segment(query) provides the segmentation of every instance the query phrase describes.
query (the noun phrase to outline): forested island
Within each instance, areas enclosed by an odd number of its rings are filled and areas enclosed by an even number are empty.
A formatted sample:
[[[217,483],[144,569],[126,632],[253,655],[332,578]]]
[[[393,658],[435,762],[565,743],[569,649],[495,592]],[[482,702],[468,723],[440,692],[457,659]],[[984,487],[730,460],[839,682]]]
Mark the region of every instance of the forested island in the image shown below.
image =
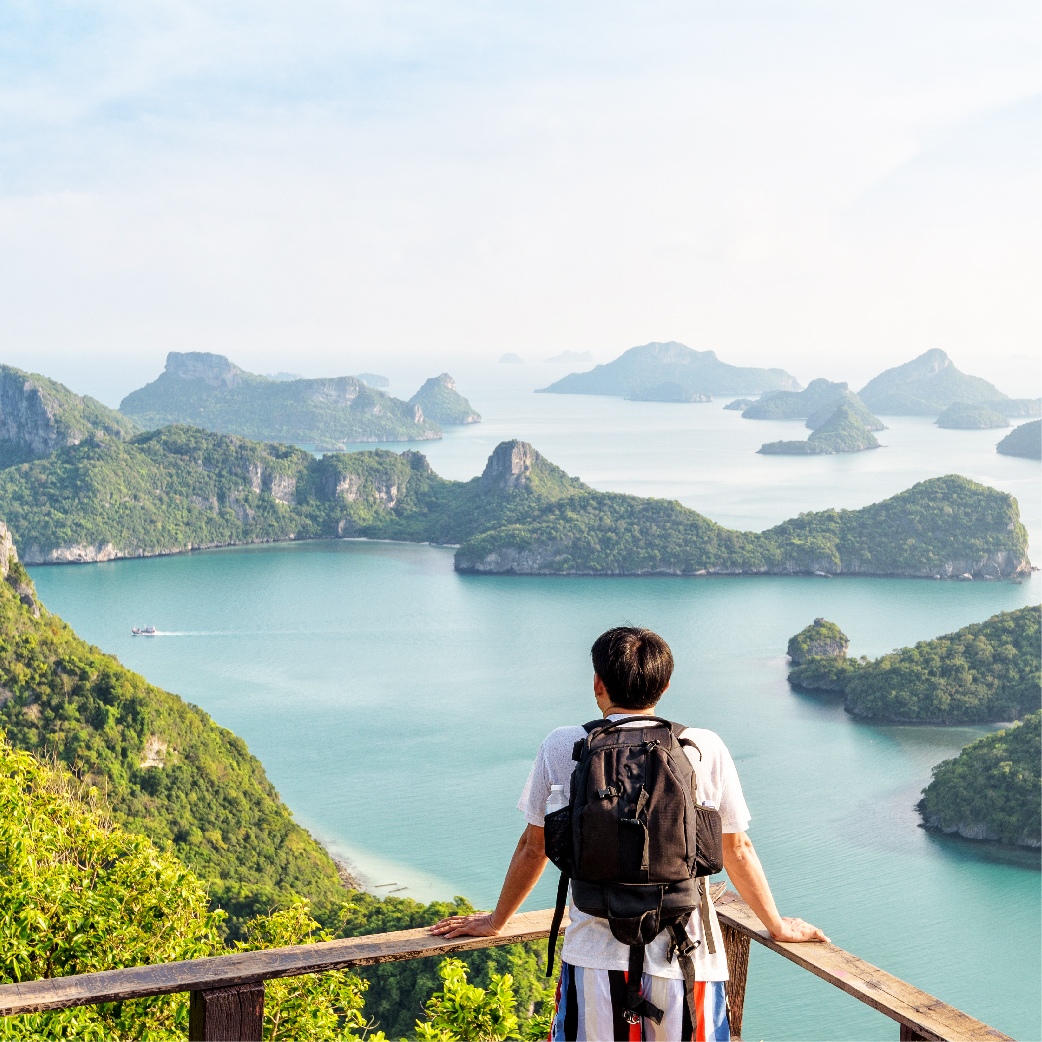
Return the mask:
[[[1040,712],[1026,715],[1022,723],[980,738],[962,750],[958,757],[945,761],[933,768],[933,777],[918,806],[927,828],[976,840],[984,840],[1034,848],[1042,846],[1040,783]]]
[[[457,390],[454,379],[447,373],[442,373],[440,376],[428,379],[416,394],[408,400],[410,405],[419,405],[426,417],[441,425],[462,425],[480,422],[481,417]]]
[[[720,361],[713,351],[696,351],[678,342],[651,343],[629,349],[611,363],[599,365],[585,373],[573,373],[542,389],[538,393],[571,393],[632,397],[664,384],[677,384],[687,393],[710,396],[721,394],[749,394],[772,390],[800,390],[799,382],[784,370],[738,367]]]
[[[887,370],[873,379],[858,392],[858,396],[872,412],[881,415],[938,415],[956,402],[973,404],[1003,400],[1008,397],[987,381],[961,372],[942,349],[931,349],[910,362]]]
[[[1001,413],[994,410],[989,403],[976,403],[956,402],[946,408],[940,415],[935,422],[938,427],[950,429],[988,429],[1010,427],[1010,420]]]
[[[224,356],[199,352],[169,352],[164,372],[155,381],[123,398],[119,410],[142,428],[155,429],[171,424],[187,423],[217,432],[237,434],[249,438],[343,447],[346,443],[392,441],[422,441],[441,437],[441,426],[425,416],[420,405],[403,402],[353,376],[319,379],[273,380],[241,369]]]
[[[492,453],[482,475],[467,482],[446,481],[434,473],[422,453],[379,450],[330,454],[320,459],[292,446],[260,443],[185,426],[172,426],[123,441],[98,435],[39,460],[0,471],[0,509],[29,563],[107,560],[253,542],[352,536],[459,545],[455,567],[463,572],[564,575],[828,574],[1007,577],[1028,570],[1027,538],[1014,497],[954,475],[925,481],[887,500],[858,510],[832,510],[803,514],[762,533],[730,531],[677,502],[595,491],[543,458],[527,442],[504,442]]]
[[[1036,420],[1017,426],[997,444],[996,451],[1002,454],[1021,457],[1036,460],[1042,459],[1042,420]]]
[[[886,429],[881,420],[871,414],[857,395],[850,392],[846,383],[834,383],[820,378],[813,380],[803,391],[778,391],[765,393],[758,401],[748,403],[742,414],[744,419],[805,419],[807,427],[812,430],[817,429],[831,419],[840,406],[844,406],[870,431],[880,431]]]
[[[446,915],[474,911],[464,899],[423,905],[406,898],[380,898],[348,888],[325,850],[297,825],[242,739],[215,724],[204,711],[161,689],[85,642],[39,602],[6,530],[0,525],[0,727],[0,857],[3,861],[3,979],[16,980],[87,972],[429,925]],[[428,999],[443,985],[435,960],[425,959],[368,968],[360,978],[344,973],[267,984],[265,1013],[293,1037],[361,1038],[367,1021],[396,1037],[414,1036]],[[9,1025],[24,1037],[153,1037],[186,1030],[187,994],[10,1018]],[[542,978],[546,946],[541,942],[464,953],[472,984],[489,988],[496,974],[512,973],[514,988],[504,991],[506,1012],[526,1023],[552,993]],[[534,1030],[545,1034],[545,1011]]]
[[[804,455],[845,453],[863,451],[880,447],[879,443],[857,410],[843,401],[828,418],[814,429],[807,440],[767,442],[757,452],[767,455]]]
[[[846,657],[847,639],[832,623],[816,622],[828,627],[834,645],[829,649],[818,648],[795,657],[788,678],[791,685],[806,690],[822,690],[845,694],[845,709],[856,717],[894,722],[948,725],[1013,720],[1042,708],[1042,653],[1040,649],[1040,626],[1042,611],[1038,605],[1000,614],[952,633],[892,652],[873,661]],[[790,641],[790,650],[813,643],[815,630],[810,626]]]

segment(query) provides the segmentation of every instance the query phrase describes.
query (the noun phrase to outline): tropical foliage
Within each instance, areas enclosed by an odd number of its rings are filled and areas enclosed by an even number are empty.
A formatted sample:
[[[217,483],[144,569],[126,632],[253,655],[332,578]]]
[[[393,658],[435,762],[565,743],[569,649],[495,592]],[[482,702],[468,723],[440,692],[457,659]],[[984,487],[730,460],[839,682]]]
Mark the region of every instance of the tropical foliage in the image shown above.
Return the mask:
[[[330,454],[319,459],[291,446],[259,443],[175,425],[122,442],[111,439],[94,440],[56,452],[47,459],[0,471],[0,511],[29,563],[72,556],[132,556],[254,541],[353,536],[460,544],[456,566],[463,571],[544,572],[554,574],[694,574],[700,572],[848,572],[929,575],[986,567],[996,574],[1011,574],[1026,562],[1027,538],[1013,497],[954,475],[923,482],[888,500],[859,510],[807,513],[760,534],[729,530],[676,502],[593,491],[521,442],[504,442],[494,453],[484,474],[467,482],[448,481],[433,473],[421,453],[380,450]],[[510,469],[513,455],[523,462],[515,475]]]
[[[1042,797],[1040,790],[1040,712],[1027,715],[1021,724],[987,735],[963,749],[957,758],[943,762],[933,769],[933,779],[924,792],[918,808],[929,826],[948,831],[958,830],[982,838],[993,838],[1005,843],[1039,846]]]
[[[1000,412],[990,407],[991,403],[976,403],[956,402],[946,408],[940,415],[935,422],[938,427],[950,429],[986,429],[1010,427],[1010,421]]]
[[[439,376],[428,379],[416,394],[409,400],[409,404],[420,406],[426,418],[442,425],[453,425],[474,423],[481,420],[480,415],[473,409],[468,400],[457,391],[453,378],[447,373],[443,373]]]
[[[1042,459],[1042,420],[1035,420],[1015,427],[996,445],[996,451],[1005,455],[1018,456],[1030,459],[1038,460]]]
[[[861,451],[878,447],[879,443],[858,412],[846,403],[840,403],[826,420],[815,428],[806,441],[781,441],[766,443],[758,450],[761,454],[778,455],[796,455],[831,454]]]
[[[850,642],[838,625],[823,618],[819,618],[788,640],[787,654],[794,665],[798,665],[812,657],[845,657]]]
[[[334,866],[323,848],[298,826],[241,738],[215,724],[204,711],[153,685],[76,636],[62,620],[43,609],[37,619],[8,583],[0,583],[0,721],[12,746],[62,763],[104,793],[115,822],[129,831],[149,838],[161,852],[175,854],[208,886],[212,904],[229,912],[223,928],[240,937],[245,919],[274,907],[288,907],[299,898],[311,898],[318,909],[336,907],[347,897]]]

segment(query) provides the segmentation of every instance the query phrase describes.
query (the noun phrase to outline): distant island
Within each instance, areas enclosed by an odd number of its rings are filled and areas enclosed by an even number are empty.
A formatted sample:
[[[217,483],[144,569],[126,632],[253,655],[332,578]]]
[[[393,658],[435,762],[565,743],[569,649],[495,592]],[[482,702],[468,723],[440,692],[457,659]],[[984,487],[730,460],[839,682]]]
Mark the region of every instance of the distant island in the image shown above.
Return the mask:
[[[846,383],[834,383],[821,378],[813,380],[803,391],[779,391],[765,393],[758,401],[749,403],[742,414],[744,419],[792,419],[805,418],[807,428],[814,430],[831,420],[839,406],[844,405],[867,428],[872,431],[886,430],[885,425],[867,409],[858,397],[850,392]]]
[[[738,411],[742,411],[756,403],[750,399],[740,398],[732,401],[723,407],[725,410]]]
[[[482,475],[467,482],[446,481],[433,473],[425,457],[411,450],[400,455],[384,450],[329,454],[320,459],[301,449],[174,425],[123,441],[98,435],[43,459],[0,471],[0,511],[31,563],[109,560],[252,542],[352,536],[457,544],[455,567],[461,572],[562,575],[649,575],[830,574],[1006,577],[1028,570],[1027,538],[1014,497],[954,475],[925,481],[888,500],[862,509],[807,513],[761,533],[731,531],[676,502],[595,491],[546,460],[526,442],[503,441],[492,454]]]
[[[996,451],[1005,455],[1017,456],[1035,460],[1042,460],[1042,420],[1035,420],[1016,427],[997,444]]]
[[[499,362],[505,364],[523,364],[525,360],[515,353],[509,352],[504,354],[499,358]]]
[[[540,390],[540,393],[570,393],[631,397],[666,383],[677,384],[686,392],[710,396],[714,395],[759,393],[768,390],[799,390],[800,385],[790,374],[780,369],[743,368],[720,362],[713,351],[695,351],[677,342],[653,343],[629,349],[611,363],[598,365],[587,373],[573,373]]]
[[[337,447],[356,442],[421,441],[441,437],[441,426],[424,416],[422,408],[395,399],[355,377],[277,381],[246,372],[221,355],[196,352],[168,354],[165,372],[156,380],[124,398],[119,409],[141,427],[153,430],[173,423],[189,423],[210,430],[252,438]]]
[[[976,403],[956,402],[946,408],[935,422],[938,427],[950,429],[985,429],[1010,427],[1010,421],[1006,416],[990,408],[990,403]]]
[[[865,424],[859,411],[844,402],[835,409],[828,419],[814,430],[806,441],[778,441],[762,445],[758,452],[767,455],[800,455],[845,453],[862,451],[879,447],[879,443],[872,432]]]
[[[24,372],[12,366],[0,365],[0,468],[45,457],[58,448],[74,445],[95,434],[122,439],[129,437],[140,429],[132,420],[91,397],[77,395],[61,384],[41,375]]]
[[[378,388],[388,387],[391,381],[385,376],[366,372],[357,374],[357,378],[371,387]]]
[[[966,838],[1034,848],[1042,847],[1042,823],[1040,819],[1040,725],[1042,714],[1035,712],[1026,716],[1022,723],[980,738],[962,750],[957,758],[943,762],[933,769],[933,778],[918,806],[926,828],[946,833],[956,833]]]
[[[428,379],[416,394],[409,400],[409,404],[419,406],[426,417],[441,425],[462,425],[480,422],[482,418],[471,406],[467,399],[457,392],[453,378],[447,373],[443,373],[439,376]]]
[[[554,356],[545,359],[545,363],[556,364],[589,364],[593,362],[593,356],[590,351],[585,351],[579,352],[566,350]]]
[[[712,396],[689,390],[677,382],[668,381],[663,383],[641,389],[628,396],[629,400],[650,402],[701,403],[712,402]]]
[[[272,373],[264,374],[267,379],[278,382],[284,382],[304,379],[304,377],[300,374],[284,372],[280,372],[276,373]]]
[[[880,415],[938,415],[956,402],[975,404],[984,402],[993,403],[1007,399],[1006,395],[982,378],[967,375],[958,370],[943,350],[931,349],[910,362],[887,370],[873,379],[858,392],[858,396],[873,413]]]
[[[1016,719],[1042,707],[1040,635],[1041,607],[1032,606],[998,614],[982,623],[890,653],[874,661],[847,659],[845,637],[841,648],[813,651],[794,659],[788,680],[796,688],[843,693],[847,711],[857,717],[895,722],[951,725]],[[807,641],[807,629],[792,641]]]

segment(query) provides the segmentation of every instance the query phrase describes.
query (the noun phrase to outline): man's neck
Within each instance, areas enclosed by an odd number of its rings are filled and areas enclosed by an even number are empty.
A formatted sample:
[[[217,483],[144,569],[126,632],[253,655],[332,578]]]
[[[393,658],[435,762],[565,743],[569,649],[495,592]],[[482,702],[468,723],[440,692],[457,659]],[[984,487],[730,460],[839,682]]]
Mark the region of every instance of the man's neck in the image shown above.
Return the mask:
[[[610,705],[604,709],[604,717],[606,718],[612,715],[654,715],[654,707],[643,709],[634,709]]]

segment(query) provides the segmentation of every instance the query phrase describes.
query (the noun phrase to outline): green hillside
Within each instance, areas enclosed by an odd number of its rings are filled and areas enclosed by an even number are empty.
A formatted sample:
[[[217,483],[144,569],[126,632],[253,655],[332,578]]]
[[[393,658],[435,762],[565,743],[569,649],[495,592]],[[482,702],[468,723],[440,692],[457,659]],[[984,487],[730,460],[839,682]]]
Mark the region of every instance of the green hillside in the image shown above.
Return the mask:
[[[328,454],[320,460],[291,446],[259,443],[176,425],[120,442],[101,438],[63,449],[46,459],[0,471],[0,518],[5,516],[27,562],[109,559],[249,542],[352,536],[460,544],[455,563],[460,571],[547,574],[645,574],[853,572],[859,574],[1008,576],[1027,566],[1027,538],[1013,497],[956,476],[928,480],[886,501],[855,511],[827,511],[802,515],[764,533],[734,532],[675,502],[594,491],[563,472],[524,442],[504,442],[492,453],[482,475],[467,482],[448,481],[433,473],[425,457],[411,450],[400,455],[386,450]]]
[[[990,407],[990,403],[982,404],[972,404],[964,402],[956,402],[946,408],[935,422],[938,427],[950,429],[985,429],[1010,427],[1010,421],[1006,416]]]
[[[61,384],[39,374],[27,373],[8,365],[0,365],[0,468],[49,455],[57,448],[76,444],[94,434],[117,438],[127,438],[138,429],[131,420],[90,397],[77,395]]]
[[[448,373],[443,373],[439,376],[428,379],[416,394],[409,400],[409,404],[420,406],[426,418],[442,425],[458,425],[480,422],[481,417],[471,406],[468,400],[457,391],[453,378]]]
[[[54,757],[104,792],[117,824],[152,840],[160,850],[172,851],[208,885],[212,904],[228,911],[233,936],[246,918],[290,901],[294,895],[310,897],[319,909],[333,906],[346,898],[335,867],[322,847],[297,825],[241,738],[215,724],[204,711],[157,687],[81,639],[61,619],[42,608],[37,619],[12,587],[28,578],[12,554],[6,582],[0,582],[0,722],[13,746],[43,758]]]
[[[975,404],[986,402],[996,403],[1008,397],[982,378],[967,375],[958,370],[943,350],[931,349],[910,362],[887,370],[874,378],[858,392],[858,396],[873,413],[880,415],[937,415],[956,402]]]
[[[1042,459],[1042,420],[1036,420],[1017,426],[997,444],[996,451],[1002,454],[1021,457],[1036,460]]]
[[[629,349],[611,363],[599,365],[585,373],[573,373],[542,389],[539,393],[560,393],[593,394],[631,397],[647,389],[666,383],[678,384],[684,391],[703,395],[732,394],[754,394],[769,390],[798,390],[800,385],[790,374],[780,369],[742,368],[721,362],[712,351],[695,351],[677,342],[660,343],[655,342]]]
[[[840,405],[845,405],[870,430],[877,431],[885,429],[881,421],[870,413],[857,396],[849,392],[847,383],[834,383],[820,378],[814,380],[802,391],[777,391],[766,394],[759,401],[748,404],[742,414],[745,419],[807,419],[807,428],[816,429],[829,420]]]
[[[837,657],[808,657],[789,673],[789,681],[796,687],[845,692],[847,710],[857,717],[915,723],[952,724],[1010,720],[1039,709],[1042,704],[1042,680],[1040,674],[1040,607],[1031,606],[1000,614],[952,633],[895,651],[871,662]]]
[[[357,442],[422,441],[442,436],[438,424],[424,417],[421,408],[394,398],[353,376],[318,379],[273,380],[246,372],[219,354],[170,352],[164,373],[156,380],[122,399],[120,410],[144,428],[153,429],[172,424],[191,424],[215,432],[235,434],[253,439],[335,447]]]
[[[879,443],[869,428],[865,425],[857,412],[844,402],[840,404],[826,421],[814,429],[806,441],[778,441],[762,445],[758,452],[767,455],[801,455],[832,454],[862,451],[879,447]]]
[[[918,806],[927,827],[973,839],[989,840],[1038,848],[1042,843],[1040,812],[1042,801],[1040,797],[1040,712],[1027,715],[1021,724],[983,737],[962,750],[957,758],[943,762],[933,769],[933,778]]]

